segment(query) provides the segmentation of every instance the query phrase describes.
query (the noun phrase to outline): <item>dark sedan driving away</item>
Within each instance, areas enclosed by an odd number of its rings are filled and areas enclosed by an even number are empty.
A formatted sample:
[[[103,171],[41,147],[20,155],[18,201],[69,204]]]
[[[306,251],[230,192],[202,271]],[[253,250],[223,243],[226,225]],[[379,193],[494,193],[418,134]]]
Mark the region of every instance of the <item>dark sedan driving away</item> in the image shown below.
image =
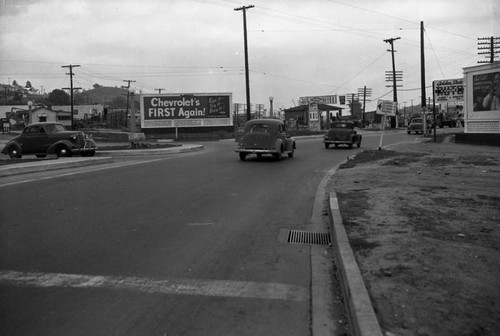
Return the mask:
[[[340,145],[346,145],[351,149],[355,144],[359,148],[361,145],[362,135],[357,133],[354,129],[355,127],[354,123],[349,121],[336,121],[331,124],[330,128],[325,136],[323,140],[324,146],[328,149],[330,145],[334,145],[336,149]]]
[[[272,155],[275,159],[280,160],[286,153],[290,159],[294,156],[294,151],[296,147],[295,140],[286,134],[284,121],[273,119],[257,119],[249,121],[245,124],[243,135],[236,150],[239,154],[240,160],[245,160],[246,156],[250,154],[254,154],[260,157],[265,154]]]
[[[93,140],[89,138],[81,131],[68,131],[61,123],[48,122],[31,124],[25,127],[21,134],[8,141],[1,153],[7,155],[11,158],[20,158],[24,155],[35,155],[40,158],[51,154],[55,154],[59,157],[68,157],[77,153],[83,156],[94,156],[97,148],[96,144]]]

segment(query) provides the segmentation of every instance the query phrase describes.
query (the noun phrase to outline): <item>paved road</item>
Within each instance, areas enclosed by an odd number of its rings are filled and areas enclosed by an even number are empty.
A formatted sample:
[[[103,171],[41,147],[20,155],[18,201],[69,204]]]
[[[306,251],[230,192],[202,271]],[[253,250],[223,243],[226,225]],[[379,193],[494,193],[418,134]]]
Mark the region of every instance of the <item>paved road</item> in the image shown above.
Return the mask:
[[[123,166],[128,161],[87,169],[28,175],[0,188],[0,334],[34,335],[311,335],[311,245],[291,244],[278,240],[283,230],[310,230],[318,185],[332,167],[356,153],[358,149],[324,149],[319,139],[299,140],[295,158],[277,162],[271,159],[238,161],[233,142],[207,143],[203,151],[162,158],[146,163]],[[365,136],[363,147],[378,147],[378,135]],[[403,133],[384,136],[387,143],[409,137]],[[341,302],[332,302],[338,309],[332,314],[340,314]],[[332,284],[324,283],[325,291],[330,291]]]

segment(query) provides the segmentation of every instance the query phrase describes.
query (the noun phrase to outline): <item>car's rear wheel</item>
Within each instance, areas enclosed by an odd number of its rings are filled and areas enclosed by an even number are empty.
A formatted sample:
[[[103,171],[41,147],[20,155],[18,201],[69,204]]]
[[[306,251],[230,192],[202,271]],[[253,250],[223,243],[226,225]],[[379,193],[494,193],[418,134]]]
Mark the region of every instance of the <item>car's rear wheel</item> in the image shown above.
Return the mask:
[[[10,147],[8,150],[8,154],[11,159],[20,158],[22,157],[22,155],[20,151],[15,147]]]
[[[357,144],[357,147],[360,148],[361,146],[361,142],[360,140]]]
[[[294,154],[294,151],[293,146],[291,152],[288,153],[288,157],[291,158],[293,158]]]
[[[67,146],[63,145],[59,145],[61,146],[58,146],[55,152],[58,157],[71,157],[72,155],[72,153]]]
[[[240,160],[243,161],[245,160],[247,154],[242,152],[240,152],[239,155]]]
[[[324,143],[325,148],[328,149],[329,148],[329,144],[328,143]]]

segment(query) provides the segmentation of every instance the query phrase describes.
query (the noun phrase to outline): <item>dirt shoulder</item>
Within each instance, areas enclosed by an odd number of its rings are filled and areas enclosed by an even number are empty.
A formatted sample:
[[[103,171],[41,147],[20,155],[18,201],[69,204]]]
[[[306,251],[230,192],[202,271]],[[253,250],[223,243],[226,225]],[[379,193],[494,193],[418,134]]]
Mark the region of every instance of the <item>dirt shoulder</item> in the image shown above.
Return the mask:
[[[340,167],[329,183],[328,190],[336,192],[343,221],[381,327],[388,335],[449,336],[500,335],[500,187],[500,147],[459,144],[446,140],[440,143],[424,142],[400,145],[391,150],[368,150],[360,153]]]

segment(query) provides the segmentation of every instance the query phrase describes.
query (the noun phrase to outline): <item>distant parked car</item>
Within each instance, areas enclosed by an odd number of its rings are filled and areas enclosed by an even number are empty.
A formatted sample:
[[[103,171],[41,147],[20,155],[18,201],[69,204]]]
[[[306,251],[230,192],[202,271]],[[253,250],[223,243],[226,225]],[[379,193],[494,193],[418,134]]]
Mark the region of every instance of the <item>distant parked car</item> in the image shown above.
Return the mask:
[[[59,123],[48,122],[31,124],[25,127],[21,134],[8,141],[1,153],[8,155],[12,158],[20,158],[24,155],[35,155],[38,157],[44,157],[50,154],[55,154],[60,157],[68,157],[77,153],[83,156],[94,156],[97,146],[95,142],[80,131],[67,131],[63,125]]]
[[[351,149],[355,144],[359,148],[361,145],[362,135],[357,133],[354,129],[356,125],[352,122],[348,121],[336,121],[331,124],[330,128],[327,133],[324,137],[323,141],[325,148],[329,148],[329,146],[333,144],[336,148],[340,145],[346,145]]]
[[[277,160],[281,159],[283,155],[287,155],[291,159],[294,155],[294,151],[296,148],[295,140],[286,134],[285,125],[283,121],[274,119],[258,119],[248,121],[245,125],[243,135],[236,150],[238,152],[240,160],[244,161],[248,154],[256,154],[258,158],[264,155],[273,155]]]
[[[416,134],[421,133],[423,134],[423,119],[421,118],[415,118],[410,121],[410,123],[407,128],[407,133],[410,134],[413,132]],[[431,126],[432,122],[431,121],[427,121],[426,125],[427,131],[427,133],[431,132],[432,124]]]

